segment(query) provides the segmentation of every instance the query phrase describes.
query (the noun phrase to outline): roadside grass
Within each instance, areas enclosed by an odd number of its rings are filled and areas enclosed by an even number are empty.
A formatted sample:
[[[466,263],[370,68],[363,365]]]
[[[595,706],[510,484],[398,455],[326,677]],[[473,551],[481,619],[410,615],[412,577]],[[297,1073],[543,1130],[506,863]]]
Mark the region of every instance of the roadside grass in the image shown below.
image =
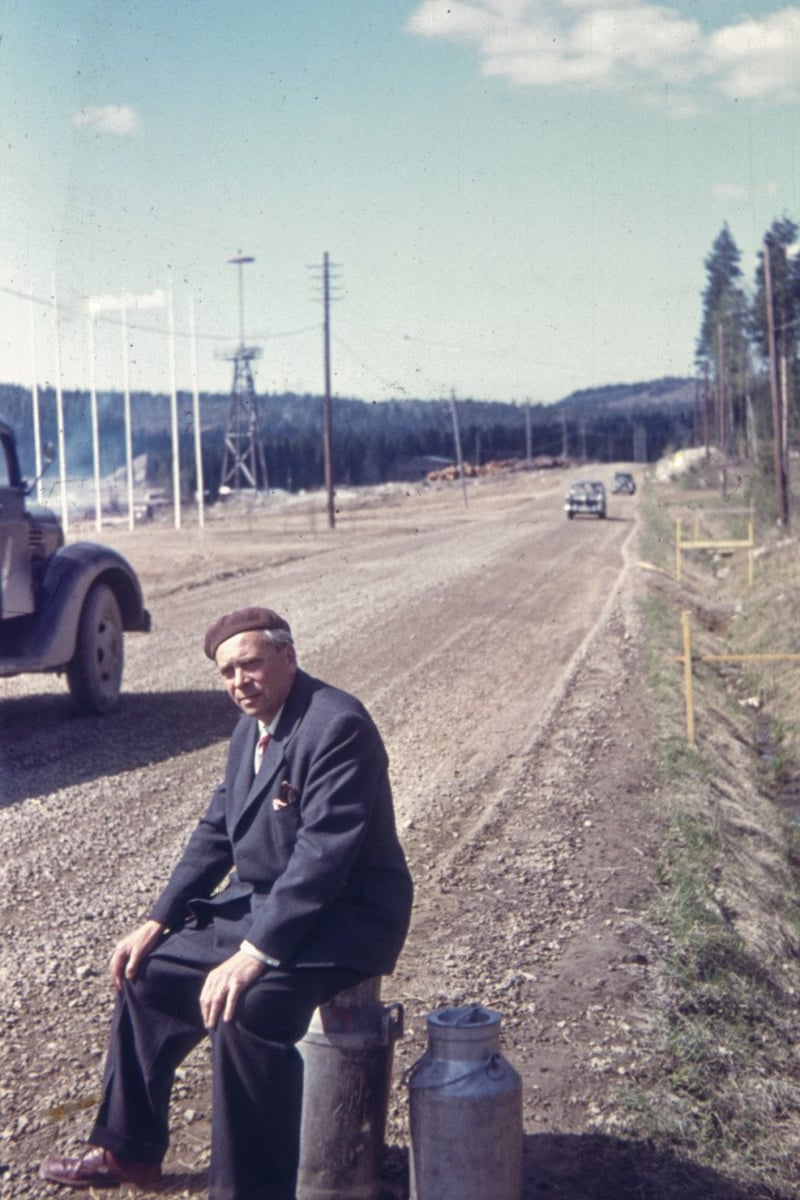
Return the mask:
[[[768,543],[758,558],[752,588],[740,562],[710,552],[685,557],[680,586],[647,589],[641,604],[646,633],[646,672],[656,717],[652,751],[668,833],[658,865],[659,896],[650,915],[664,951],[647,998],[649,1029],[636,1077],[620,1096],[631,1132],[713,1168],[752,1198],[797,1197],[800,1156],[800,671],[800,663],[764,664],[694,663],[693,676],[697,745],[686,742],[682,664],[670,660],[681,653],[680,614],[683,608],[702,612],[703,604],[729,605],[732,618],[722,629],[697,621],[693,628],[693,655],[799,652],[800,634],[783,599],[794,595],[800,582],[800,549],[766,528],[759,531]],[[663,573],[674,573],[675,518],[688,502],[680,489],[650,483],[642,500],[641,558]]]

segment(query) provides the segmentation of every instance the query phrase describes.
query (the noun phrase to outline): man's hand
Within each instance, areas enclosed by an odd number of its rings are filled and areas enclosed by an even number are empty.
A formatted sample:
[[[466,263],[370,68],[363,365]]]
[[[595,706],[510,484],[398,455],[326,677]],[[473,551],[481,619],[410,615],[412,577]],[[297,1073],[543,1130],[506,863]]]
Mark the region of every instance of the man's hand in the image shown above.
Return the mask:
[[[123,979],[134,980],[141,962],[159,941],[164,927],[159,921],[148,920],[117,943],[110,961],[110,970],[113,983],[118,992],[122,989]]]
[[[245,951],[240,950],[222,963],[208,974],[200,996],[200,1004],[203,1020],[207,1029],[213,1030],[221,1014],[224,1022],[232,1019],[239,996],[249,986],[265,971],[266,967],[261,961]]]

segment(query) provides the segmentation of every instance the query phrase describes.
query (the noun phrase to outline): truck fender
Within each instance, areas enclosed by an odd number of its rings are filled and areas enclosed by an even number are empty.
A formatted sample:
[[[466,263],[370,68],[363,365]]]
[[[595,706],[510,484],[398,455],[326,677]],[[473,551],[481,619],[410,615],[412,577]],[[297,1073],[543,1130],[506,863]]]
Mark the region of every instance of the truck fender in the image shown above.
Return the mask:
[[[92,543],[77,542],[60,548],[49,560],[39,586],[36,620],[30,629],[30,642],[26,649],[25,657],[30,664],[24,670],[59,670],[66,667],[74,656],[79,620],[86,597],[94,584],[101,580],[112,589],[119,605],[124,630],[146,632],[150,629],[150,615],[144,604],[140,584],[132,567],[122,555],[109,547]]]

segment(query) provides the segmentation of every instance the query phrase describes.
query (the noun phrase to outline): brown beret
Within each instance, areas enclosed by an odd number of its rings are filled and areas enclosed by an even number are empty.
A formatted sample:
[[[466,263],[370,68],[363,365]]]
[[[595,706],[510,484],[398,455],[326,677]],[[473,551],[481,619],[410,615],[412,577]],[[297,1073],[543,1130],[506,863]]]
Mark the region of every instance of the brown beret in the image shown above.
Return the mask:
[[[273,610],[261,607],[250,607],[226,614],[216,620],[208,629],[205,636],[204,645],[205,654],[213,660],[220,644],[227,639],[243,632],[282,629],[292,634],[288,622]]]

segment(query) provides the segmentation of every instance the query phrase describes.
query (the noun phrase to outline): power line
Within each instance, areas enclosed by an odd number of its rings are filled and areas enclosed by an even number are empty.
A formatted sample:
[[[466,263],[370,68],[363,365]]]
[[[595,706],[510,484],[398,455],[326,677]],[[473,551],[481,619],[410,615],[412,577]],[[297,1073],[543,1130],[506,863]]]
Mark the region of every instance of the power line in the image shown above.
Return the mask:
[[[0,285],[0,293],[46,308],[54,310],[55,303],[52,297],[43,297],[13,288]],[[273,340],[305,335],[319,331],[319,323],[294,329],[277,331],[258,331],[253,336],[260,339]],[[235,341],[235,335],[230,335],[215,333],[197,333],[193,335],[191,330],[175,329],[175,337],[190,340],[193,336],[199,341],[220,342],[218,343]],[[127,329],[162,336],[168,336],[168,331],[158,326],[154,326],[133,321],[129,317],[126,323]],[[97,322],[121,328],[123,323],[122,317],[111,313],[105,313],[97,315]],[[60,315],[63,320],[65,306],[60,304]],[[78,319],[77,313],[67,319]]]
[[[506,353],[502,351],[485,349],[472,343],[466,344],[428,338],[395,330],[386,330],[346,321],[340,322],[354,329],[400,340],[409,343],[418,344],[445,349],[458,353],[468,352],[490,359],[506,358]],[[550,365],[549,359],[538,359],[515,353],[515,358],[521,362],[539,366]]]

